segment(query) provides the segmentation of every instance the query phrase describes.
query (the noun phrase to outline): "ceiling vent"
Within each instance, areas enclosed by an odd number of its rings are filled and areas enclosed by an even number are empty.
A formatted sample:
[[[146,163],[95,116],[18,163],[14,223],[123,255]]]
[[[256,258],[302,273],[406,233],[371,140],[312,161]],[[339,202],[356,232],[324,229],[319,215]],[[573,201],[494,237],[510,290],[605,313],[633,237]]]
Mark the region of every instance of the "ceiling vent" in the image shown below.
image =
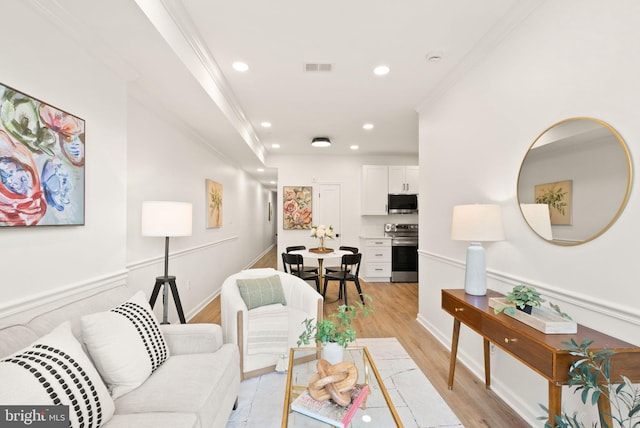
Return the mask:
[[[307,72],[331,72],[333,69],[333,64],[329,63],[305,63],[304,66],[304,71]]]

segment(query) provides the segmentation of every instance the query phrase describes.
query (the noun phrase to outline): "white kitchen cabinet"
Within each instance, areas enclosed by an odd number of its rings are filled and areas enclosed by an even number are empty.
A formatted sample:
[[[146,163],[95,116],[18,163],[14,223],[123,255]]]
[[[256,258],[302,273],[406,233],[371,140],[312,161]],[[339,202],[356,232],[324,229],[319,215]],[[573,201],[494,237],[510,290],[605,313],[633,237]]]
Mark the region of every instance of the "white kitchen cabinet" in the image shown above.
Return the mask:
[[[364,165],[362,168],[362,183],[361,188],[362,206],[361,215],[387,215],[388,180],[388,167],[384,165]]]
[[[363,258],[361,268],[361,275],[365,281],[372,282],[389,282],[391,277],[391,239],[387,237],[379,238],[363,238],[361,242]]]
[[[403,166],[388,166],[388,193],[397,194],[417,194],[419,185],[419,166]]]

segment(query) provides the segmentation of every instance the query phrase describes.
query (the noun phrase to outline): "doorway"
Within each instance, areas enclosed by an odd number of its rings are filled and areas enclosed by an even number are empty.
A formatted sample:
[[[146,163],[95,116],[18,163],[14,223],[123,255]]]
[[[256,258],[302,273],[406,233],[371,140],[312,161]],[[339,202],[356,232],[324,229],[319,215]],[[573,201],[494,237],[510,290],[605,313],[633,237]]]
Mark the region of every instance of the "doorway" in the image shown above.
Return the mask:
[[[341,237],[341,184],[319,184],[316,199],[318,201],[317,214],[312,223],[316,225],[322,224],[333,227],[335,238],[329,243],[324,244],[334,249],[340,247]]]

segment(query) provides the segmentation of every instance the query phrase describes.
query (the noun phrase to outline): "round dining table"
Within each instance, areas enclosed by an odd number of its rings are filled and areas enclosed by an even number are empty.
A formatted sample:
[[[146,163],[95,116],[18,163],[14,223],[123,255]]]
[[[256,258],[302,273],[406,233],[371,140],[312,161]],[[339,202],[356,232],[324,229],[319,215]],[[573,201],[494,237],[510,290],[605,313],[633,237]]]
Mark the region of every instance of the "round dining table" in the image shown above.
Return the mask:
[[[329,252],[318,252],[310,251],[310,248],[305,250],[299,250],[291,251],[290,254],[298,254],[302,255],[306,259],[311,259],[317,261],[318,265],[318,272],[321,291],[322,292],[324,287],[323,282],[323,261],[326,259],[341,259],[343,255],[352,254],[352,252],[344,250],[336,250]]]

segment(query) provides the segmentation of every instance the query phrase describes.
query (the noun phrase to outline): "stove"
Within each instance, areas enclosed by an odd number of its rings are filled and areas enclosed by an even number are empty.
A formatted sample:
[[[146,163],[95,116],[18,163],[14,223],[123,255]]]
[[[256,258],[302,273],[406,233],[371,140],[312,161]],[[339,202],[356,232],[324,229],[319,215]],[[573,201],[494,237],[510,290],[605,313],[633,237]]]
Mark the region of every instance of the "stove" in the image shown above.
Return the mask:
[[[391,237],[392,257],[392,269],[391,282],[418,282],[418,256],[417,252],[418,246],[418,224],[394,224],[390,223],[384,225],[384,232],[385,236]]]

